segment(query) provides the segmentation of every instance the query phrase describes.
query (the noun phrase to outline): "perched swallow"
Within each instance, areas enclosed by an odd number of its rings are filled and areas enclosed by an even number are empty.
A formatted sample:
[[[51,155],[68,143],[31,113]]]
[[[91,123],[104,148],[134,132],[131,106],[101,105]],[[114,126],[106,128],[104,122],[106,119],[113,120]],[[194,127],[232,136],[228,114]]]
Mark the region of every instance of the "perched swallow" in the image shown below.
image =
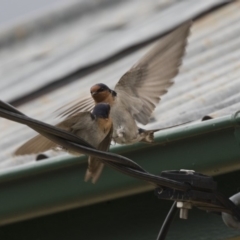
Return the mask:
[[[65,130],[70,132],[80,137],[87,142],[97,149],[104,151],[108,151],[112,137],[113,126],[111,118],[109,117],[110,111],[110,105],[106,103],[99,103],[94,107],[92,112],[83,112],[77,113],[68,117],[63,121],[56,125],[58,127]],[[46,151],[50,149],[54,149],[58,147],[58,145],[44,137],[40,135],[36,136],[25,143],[15,151],[14,155],[20,155],[36,153],[42,152]],[[98,158],[89,156],[88,161],[88,168],[85,177],[85,181],[88,181],[91,177],[94,184],[99,177],[101,173],[103,168],[103,164]],[[79,155],[80,154],[70,151],[68,152],[75,155]],[[67,151],[69,149],[63,149]]]
[[[137,126],[136,121],[146,125],[149,121],[151,115],[156,106],[159,102],[162,95],[166,93],[168,88],[173,84],[172,79],[176,76],[184,54],[191,23],[191,21],[185,23],[158,41],[152,49],[144,56],[127,72],[121,77],[113,90],[104,84],[103,83],[99,83],[91,87],[90,92],[92,95],[84,99],[78,100],[73,104],[63,106],[60,116],[71,116],[79,112],[92,109],[94,105],[103,102],[109,103],[111,107],[111,111],[110,116],[113,122],[113,140],[118,143],[123,144],[135,143],[140,141],[153,142],[154,138],[153,133],[161,129],[147,130],[142,129]]]

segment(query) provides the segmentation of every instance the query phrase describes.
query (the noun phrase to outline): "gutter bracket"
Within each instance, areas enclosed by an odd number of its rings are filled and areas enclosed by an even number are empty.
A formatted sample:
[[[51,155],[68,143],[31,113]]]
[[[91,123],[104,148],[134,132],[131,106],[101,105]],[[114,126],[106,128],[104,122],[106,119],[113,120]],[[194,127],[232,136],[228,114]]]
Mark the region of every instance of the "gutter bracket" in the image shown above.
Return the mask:
[[[217,188],[217,182],[214,181],[212,177],[199,173],[189,170],[185,170],[177,171],[172,170],[170,171],[163,171],[160,176],[166,178],[179,182],[187,184],[192,187],[186,191],[181,191],[174,189],[166,187],[162,188],[155,188],[155,195],[160,199],[170,200],[177,202],[177,207],[180,208],[180,218],[184,219],[188,219],[188,212],[192,207],[196,207],[202,210],[209,212],[224,212],[234,216],[237,220],[234,221],[239,225],[240,219],[240,209],[227,198],[218,193]],[[240,202],[239,198],[237,203]]]

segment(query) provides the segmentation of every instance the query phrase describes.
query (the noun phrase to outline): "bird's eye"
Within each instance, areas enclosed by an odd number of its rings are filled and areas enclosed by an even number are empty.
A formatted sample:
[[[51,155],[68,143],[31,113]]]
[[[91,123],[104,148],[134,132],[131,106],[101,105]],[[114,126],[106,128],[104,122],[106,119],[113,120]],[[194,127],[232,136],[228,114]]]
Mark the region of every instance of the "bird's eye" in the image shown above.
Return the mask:
[[[99,88],[98,92],[101,92],[105,90],[103,88]]]

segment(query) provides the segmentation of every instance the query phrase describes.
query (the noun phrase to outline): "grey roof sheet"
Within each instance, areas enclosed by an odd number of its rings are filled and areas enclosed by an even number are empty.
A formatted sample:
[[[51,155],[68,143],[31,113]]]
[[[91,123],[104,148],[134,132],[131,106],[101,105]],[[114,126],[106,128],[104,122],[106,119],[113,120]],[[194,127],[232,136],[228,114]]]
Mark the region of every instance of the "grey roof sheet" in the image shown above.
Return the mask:
[[[122,1],[103,8],[93,14],[69,23],[60,27],[56,27],[42,36],[33,34],[17,43],[2,48],[0,57],[1,73],[0,92],[2,100],[11,100],[21,95],[32,91],[78,68],[91,64],[95,61],[100,61],[125,48],[153,37],[199,12],[223,1],[154,1],[148,4],[143,0],[136,10],[136,1]],[[238,12],[240,2],[236,1],[213,12],[194,22],[187,50],[180,73],[175,79],[175,83],[168,93],[162,98],[161,102],[154,112],[154,119],[146,128],[167,126],[187,121],[200,119],[206,115],[216,117],[235,112],[240,108],[239,99],[240,52],[239,48],[240,38],[240,16]],[[78,80],[58,88],[19,107],[21,111],[32,117],[52,123],[58,120],[53,118],[54,110],[84,94],[88,94],[90,86],[97,82],[103,82],[113,87],[117,80],[152,46],[148,46]],[[26,127],[0,118],[1,123],[0,128],[0,167],[3,171],[6,167],[16,166],[25,162],[33,162],[33,156],[23,157],[12,157],[12,151],[24,141],[36,133]],[[93,19],[99,19],[95,25]],[[116,19],[110,23],[109,19]],[[9,53],[15,53],[11,57]]]
[[[199,14],[211,7],[226,1],[220,0],[196,1],[187,0],[183,1],[153,1],[137,0],[125,1],[94,0],[90,1],[83,1],[74,4],[68,7],[68,11],[58,10],[54,13],[46,13],[43,20],[40,16],[36,21],[31,21],[22,26],[19,26],[8,31],[2,38],[2,47],[0,50],[0,63],[1,69],[0,74],[0,78],[5,80],[1,81],[0,92],[2,99],[9,101],[25,95],[51,82],[77,70],[95,63],[115,54],[124,49],[150,39]],[[74,8],[76,13],[69,17],[67,15],[71,15]],[[15,37],[15,41],[10,40]]]

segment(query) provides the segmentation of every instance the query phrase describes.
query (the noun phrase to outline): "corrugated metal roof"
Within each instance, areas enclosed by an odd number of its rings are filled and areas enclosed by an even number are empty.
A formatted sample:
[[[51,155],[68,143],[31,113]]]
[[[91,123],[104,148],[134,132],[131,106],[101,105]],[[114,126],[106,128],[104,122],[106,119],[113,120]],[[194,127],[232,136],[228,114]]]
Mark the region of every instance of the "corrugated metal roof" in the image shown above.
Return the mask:
[[[223,1],[157,1],[150,4],[143,0],[136,10],[136,1],[121,1],[92,14],[68,25],[62,26],[46,33],[44,36],[35,35],[11,46],[3,48],[0,60],[2,65],[1,80],[0,92],[2,100],[11,100],[34,90],[86,65],[102,60],[119,51],[134,44],[142,42],[187,19],[212,5]],[[194,22],[188,48],[180,74],[176,77],[174,85],[164,97],[154,113],[155,120],[146,127],[167,126],[186,121],[199,119],[206,115],[220,116],[238,110],[238,86],[240,82],[238,78],[240,71],[240,53],[238,49],[240,29],[238,10],[240,3],[234,2]],[[103,82],[112,87],[118,80],[147,50],[149,46],[98,70],[78,81],[72,82],[21,106],[20,110],[32,117],[45,121],[51,120],[54,110],[83,94],[88,94],[90,86],[97,82]],[[32,156],[20,158],[11,156],[12,151],[22,142],[34,135],[33,131],[23,126],[1,119],[0,169],[34,160]],[[97,18],[100,21],[92,21]],[[57,121],[52,119],[52,123]],[[13,52],[14,56],[9,55]]]
[[[91,2],[83,1],[69,8],[67,12],[58,11],[52,16],[48,13],[43,19],[30,22],[11,31],[2,38],[2,44],[0,61],[1,67],[0,77],[5,80],[1,82],[0,93],[2,98],[9,101],[25,95],[51,82],[77,70],[95,63],[107,58],[124,49],[150,39],[204,11],[215,5],[225,2],[224,0],[194,1],[189,0],[185,1],[151,1],[151,3],[143,0],[117,1],[101,0],[103,1],[92,0]],[[68,17],[75,8],[75,15]],[[15,42],[10,41],[15,35]],[[20,92],[18,88],[22,88]]]

